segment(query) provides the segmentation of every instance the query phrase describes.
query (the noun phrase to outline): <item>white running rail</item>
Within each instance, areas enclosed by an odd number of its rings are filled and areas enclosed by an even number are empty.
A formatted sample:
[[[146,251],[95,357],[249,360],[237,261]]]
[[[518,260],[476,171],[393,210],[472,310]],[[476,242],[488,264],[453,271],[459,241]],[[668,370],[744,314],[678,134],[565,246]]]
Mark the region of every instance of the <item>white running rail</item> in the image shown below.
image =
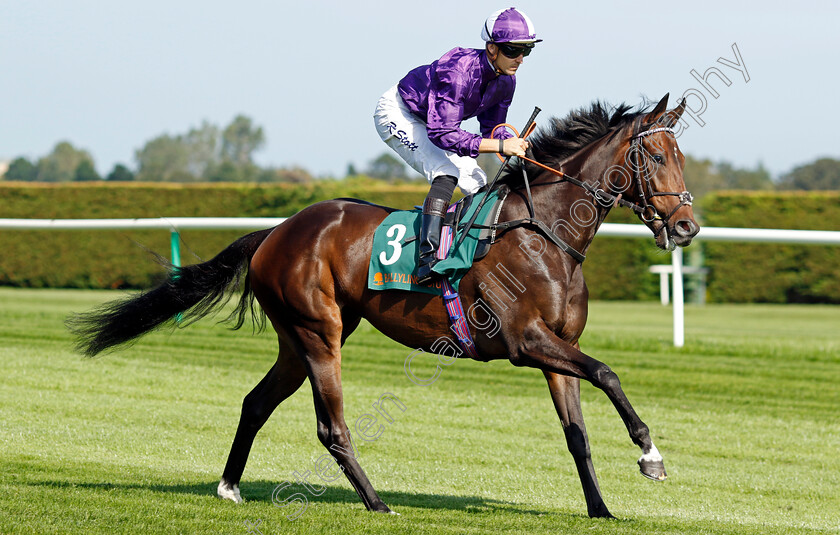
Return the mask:
[[[154,229],[169,230],[171,234],[172,260],[173,265],[180,265],[180,245],[179,230],[252,230],[272,227],[280,224],[287,218],[260,218],[242,217],[224,218],[202,217],[173,217],[168,218],[110,219],[0,219],[0,230],[101,230]],[[840,246],[840,231],[738,228],[716,227],[702,227],[695,240],[708,241],[727,241]],[[672,252],[674,345],[680,347],[684,346],[684,310],[682,256],[682,249],[678,248]],[[651,238],[652,234],[648,228],[640,224],[621,224],[603,223],[598,232],[598,236],[634,238]]]

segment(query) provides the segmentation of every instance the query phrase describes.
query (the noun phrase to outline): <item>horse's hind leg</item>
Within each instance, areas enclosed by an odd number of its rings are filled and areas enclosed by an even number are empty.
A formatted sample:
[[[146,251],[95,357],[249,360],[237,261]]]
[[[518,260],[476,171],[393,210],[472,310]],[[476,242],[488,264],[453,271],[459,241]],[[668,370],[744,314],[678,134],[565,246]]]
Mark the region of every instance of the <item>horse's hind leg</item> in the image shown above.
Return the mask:
[[[317,420],[317,432],[319,439],[336,461],[368,510],[387,513],[393,513],[378,495],[357,460],[355,450],[343,415],[343,397],[341,379],[341,357],[340,350],[341,330],[340,326],[336,329],[323,328],[328,332],[316,332],[306,329],[298,329],[309,371],[309,377],[312,388]]]
[[[256,435],[277,406],[299,389],[306,377],[306,371],[300,359],[281,342],[278,359],[269,372],[244,399],[239,424],[217,492],[220,498],[229,499],[238,503],[242,501],[238,486],[251,448]]]
[[[569,450],[574,459],[579,475],[583,489],[588,511],[590,517],[613,518],[603,500],[591,458],[589,443],[583,418],[580,402],[580,387],[579,380],[575,378],[562,376],[551,372],[543,372],[547,379],[553,402],[561,421]]]

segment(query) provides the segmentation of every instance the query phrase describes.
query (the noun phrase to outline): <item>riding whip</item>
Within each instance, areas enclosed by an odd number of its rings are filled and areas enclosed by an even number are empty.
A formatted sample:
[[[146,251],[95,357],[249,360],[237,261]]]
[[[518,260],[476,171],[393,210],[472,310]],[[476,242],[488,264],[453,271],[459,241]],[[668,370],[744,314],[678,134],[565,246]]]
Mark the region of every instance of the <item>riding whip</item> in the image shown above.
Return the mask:
[[[495,177],[487,189],[487,194],[482,198],[473,214],[462,231],[454,248],[456,249],[460,246],[484,204],[487,199],[489,192],[493,190],[493,188],[508,164],[512,156],[507,156],[503,162]],[[540,108],[535,106],[534,110],[525,126],[521,132],[525,135],[531,127],[541,110]]]

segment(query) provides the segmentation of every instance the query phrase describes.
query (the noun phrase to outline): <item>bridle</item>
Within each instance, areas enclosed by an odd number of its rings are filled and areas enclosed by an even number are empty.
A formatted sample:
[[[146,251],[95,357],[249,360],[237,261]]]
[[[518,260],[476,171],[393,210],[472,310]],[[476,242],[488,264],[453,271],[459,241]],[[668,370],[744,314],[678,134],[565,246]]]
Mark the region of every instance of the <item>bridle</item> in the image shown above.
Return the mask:
[[[659,229],[654,230],[654,236],[658,237],[662,230],[666,229],[671,217],[683,206],[691,206],[694,198],[689,191],[675,192],[654,192],[651,185],[651,179],[649,175],[647,161],[643,165],[639,163],[639,155],[643,152],[648,153],[641,140],[646,136],[662,132],[674,134],[673,127],[659,127],[639,132],[641,128],[641,117],[636,120],[635,132],[631,139],[630,152],[631,164],[633,168],[634,179],[641,202],[641,206],[636,205],[640,210],[635,209],[644,223],[649,223],[659,220],[662,224]],[[670,213],[663,217],[656,208],[647,200],[659,196],[677,196],[680,202]],[[658,165],[655,161],[653,165]]]
[[[682,206],[692,206],[693,198],[689,191],[677,192],[654,192],[651,185],[651,179],[647,165],[639,166],[639,156],[642,151],[648,153],[642,142],[643,137],[663,132],[674,134],[673,127],[658,127],[642,131],[642,116],[636,119],[630,143],[630,157],[633,170],[633,177],[641,203],[635,203],[622,199],[622,192],[617,195],[608,192],[602,187],[580,180],[561,171],[543,164],[527,156],[520,156],[519,158],[560,177],[564,180],[585,190],[601,205],[624,206],[637,213],[643,222],[647,224],[657,220],[663,222],[658,229],[651,229],[657,239],[664,229],[667,235],[668,222]],[[534,225],[556,245],[580,262],[584,261],[585,255],[578,251],[558,237],[541,221],[535,217],[528,178],[524,166],[522,168],[527,195],[527,202],[530,218],[498,223],[488,227],[498,231],[503,231],[522,225]],[[648,200],[658,196],[677,196],[680,202],[670,213],[663,217]],[[518,136],[518,132],[509,124],[496,125],[493,132],[500,127],[510,128]],[[521,137],[526,138],[535,129],[533,124]],[[471,220],[463,231],[465,233],[472,224]]]
[[[633,177],[640,199],[640,204],[631,202],[622,198],[622,194],[616,195],[608,192],[603,188],[578,179],[563,172],[543,164],[527,156],[519,158],[561,177],[565,180],[587,191],[598,202],[615,206],[623,206],[637,213],[642,221],[647,224],[657,220],[663,223],[659,229],[654,231],[654,237],[658,237],[662,230],[666,228],[671,217],[683,206],[691,206],[694,198],[689,191],[677,192],[654,192],[651,185],[651,179],[648,169],[648,165],[639,165],[639,155],[642,151],[648,153],[641,140],[647,136],[663,132],[674,134],[674,129],[670,127],[659,127],[641,131],[642,125],[642,116],[636,120],[630,147],[630,163],[633,168]],[[648,200],[658,196],[677,196],[680,202],[667,216],[662,216]],[[493,130],[503,126],[511,129],[518,135],[514,127],[508,124],[496,126]],[[533,127],[522,135],[525,139],[534,129]]]

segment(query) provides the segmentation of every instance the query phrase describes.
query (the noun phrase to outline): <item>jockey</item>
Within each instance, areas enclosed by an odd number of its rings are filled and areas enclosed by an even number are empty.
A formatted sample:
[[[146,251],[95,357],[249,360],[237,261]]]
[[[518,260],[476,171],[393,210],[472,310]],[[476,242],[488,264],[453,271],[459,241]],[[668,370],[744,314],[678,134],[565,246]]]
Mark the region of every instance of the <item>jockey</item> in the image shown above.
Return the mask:
[[[524,156],[529,143],[501,129],[491,137],[491,131],[497,124],[505,123],[516,85],[515,73],[537,42],[533,24],[525,14],[513,8],[495,11],[485,22],[481,32],[485,45],[483,49],[454,48],[432,63],[415,68],[380,98],[374,117],[379,136],[410,166],[429,180],[431,187],[423,205],[419,244],[418,282],[423,285],[431,280],[444,217],[456,185],[466,194],[474,193],[487,183],[487,176],[474,159],[481,153],[500,153],[506,156]],[[461,121],[477,116],[482,135],[472,134],[461,129]]]

